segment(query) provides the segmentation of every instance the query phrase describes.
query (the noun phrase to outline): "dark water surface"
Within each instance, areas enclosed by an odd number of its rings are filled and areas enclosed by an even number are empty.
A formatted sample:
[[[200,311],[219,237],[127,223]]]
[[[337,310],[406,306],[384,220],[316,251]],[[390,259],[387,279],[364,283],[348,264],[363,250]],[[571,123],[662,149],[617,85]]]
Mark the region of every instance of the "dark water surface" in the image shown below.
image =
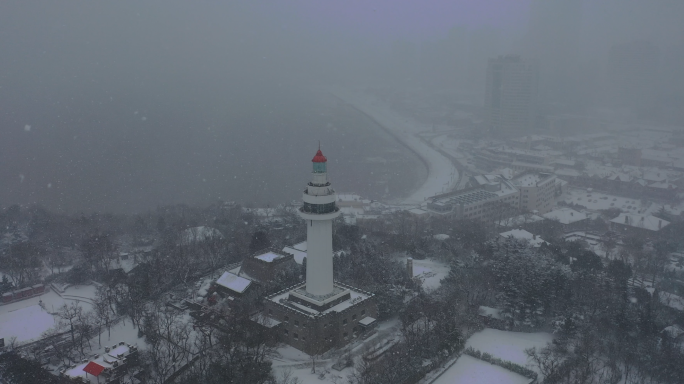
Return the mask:
[[[141,212],[166,204],[182,203],[204,205],[221,199],[259,205],[284,203],[299,198],[309,176],[312,158],[320,141],[329,162],[329,173],[336,191],[355,192],[371,198],[388,200],[406,195],[426,178],[426,171],[418,159],[376,126],[368,118],[326,93],[280,88],[276,86],[242,86],[240,91],[210,86],[153,84],[137,91],[95,90],[42,93],[33,90],[0,96],[3,105],[0,116],[0,208],[16,203],[38,203],[51,209],[70,212],[81,211]]]

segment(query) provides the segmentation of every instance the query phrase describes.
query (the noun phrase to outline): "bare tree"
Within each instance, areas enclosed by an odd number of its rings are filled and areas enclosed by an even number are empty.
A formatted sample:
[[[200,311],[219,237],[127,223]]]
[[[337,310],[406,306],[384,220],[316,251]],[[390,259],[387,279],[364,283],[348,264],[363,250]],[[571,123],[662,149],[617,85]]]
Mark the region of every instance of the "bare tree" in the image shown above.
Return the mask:
[[[117,247],[113,242],[110,235],[105,233],[97,233],[86,237],[81,244],[81,250],[85,259],[87,260],[91,267],[103,271],[108,271],[111,265],[111,260],[115,258],[116,256]]]
[[[163,384],[188,358],[191,354],[192,341],[190,336],[191,330],[189,326],[182,318],[182,314],[166,307],[161,303],[154,303],[154,305],[145,312],[145,330],[148,343],[148,348],[145,354],[147,360],[154,372],[153,382]]]
[[[101,294],[102,291],[108,291],[107,287],[101,286],[103,287],[98,288],[98,294],[94,302],[94,316],[96,323],[98,327],[103,325],[107,328],[108,332],[108,337],[111,338],[111,330],[112,322],[114,319],[114,313],[111,305],[106,295]],[[102,332],[98,328],[98,344],[101,345],[101,336]]]
[[[37,270],[40,267],[39,250],[33,243],[25,242],[10,245],[4,257],[2,257],[2,267],[4,272],[8,275],[12,282],[16,287],[20,287],[33,280],[38,277]]]

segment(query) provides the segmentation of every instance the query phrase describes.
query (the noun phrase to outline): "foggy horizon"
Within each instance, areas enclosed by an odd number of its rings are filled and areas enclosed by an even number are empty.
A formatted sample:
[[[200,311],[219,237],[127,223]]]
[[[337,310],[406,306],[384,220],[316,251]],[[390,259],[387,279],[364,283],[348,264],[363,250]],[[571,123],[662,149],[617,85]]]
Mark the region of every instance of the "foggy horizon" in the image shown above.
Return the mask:
[[[325,3],[302,0],[284,3],[277,2],[224,4],[172,2],[23,3],[10,1],[0,5],[0,126],[3,134],[0,143],[0,206],[35,203],[60,211],[96,211],[135,212],[173,203],[206,204],[220,198],[244,203],[277,204],[298,196],[295,187],[287,199],[252,190],[284,183],[284,178],[263,179],[261,185],[243,180],[240,187],[234,165],[250,168],[249,154],[259,150],[267,162],[278,163],[287,179],[303,180],[307,177],[300,170],[319,140],[339,157],[344,156],[324,127],[335,122],[312,118],[311,102],[336,86],[377,86],[425,92],[451,92],[479,109],[484,99],[484,77],[488,59],[509,53],[544,62],[543,55],[557,48],[533,44],[535,21],[531,11],[536,1],[513,2],[500,0],[413,3],[386,1]],[[568,86],[558,99],[567,111],[587,113],[606,104],[597,84],[604,82],[609,52],[615,46],[637,42],[653,43],[660,54],[656,83],[669,87],[656,97],[670,97],[671,104],[681,99],[682,82],[665,80],[681,74],[684,3],[665,0],[655,2],[581,1],[576,53],[565,58]],[[377,198],[388,194],[381,188],[360,188],[350,167],[339,175],[345,187]],[[282,140],[291,140],[287,167],[275,155]],[[667,125],[682,125],[681,113],[666,120]],[[360,146],[360,157],[373,158],[372,148]],[[221,136],[221,142],[204,131],[209,130]],[[231,152],[233,163],[222,163]],[[551,67],[542,63],[542,75]],[[236,144],[251,135],[258,138]],[[270,120],[263,115],[281,113]],[[420,176],[410,184],[421,184]],[[298,134],[294,126],[305,127]]]

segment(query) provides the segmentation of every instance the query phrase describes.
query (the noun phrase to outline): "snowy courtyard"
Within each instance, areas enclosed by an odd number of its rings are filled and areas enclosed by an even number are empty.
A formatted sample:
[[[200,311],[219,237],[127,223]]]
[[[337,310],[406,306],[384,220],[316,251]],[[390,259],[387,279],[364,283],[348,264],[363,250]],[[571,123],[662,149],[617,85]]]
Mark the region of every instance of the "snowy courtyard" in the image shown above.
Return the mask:
[[[92,300],[95,296],[96,287],[89,285],[68,287],[58,294],[55,290],[50,290],[41,295],[0,306],[0,338],[5,338],[6,342],[16,336],[16,342],[21,343],[28,342],[39,339],[44,332],[54,327],[57,321],[53,315],[65,304],[76,302],[86,310],[92,309]]]
[[[552,339],[552,335],[547,333],[529,333],[502,331],[488,328],[474,334],[466,343],[466,348],[471,347],[484,353],[488,353],[497,358],[515,363],[525,367],[529,363],[524,349],[535,347],[539,349],[545,347]],[[433,384],[468,384],[472,383],[485,384],[493,383],[508,384],[527,383],[531,380],[518,374],[500,367],[467,355],[462,355],[456,362],[443,373],[439,377]]]
[[[503,368],[475,358],[467,355],[464,355],[458,359],[456,363],[452,366],[434,382],[431,384],[470,384],[474,383],[481,384],[527,384],[531,380],[518,374]]]
[[[11,338],[16,337],[16,342],[21,343],[38,339],[43,332],[51,328],[55,325],[55,318],[38,305],[32,305],[30,306],[14,310],[0,314],[0,338],[5,338],[7,343]]]
[[[440,286],[440,281],[448,275],[450,269],[449,266],[444,263],[438,261],[427,259],[422,260],[413,260],[413,277],[421,280],[423,289],[427,291],[434,290]]]

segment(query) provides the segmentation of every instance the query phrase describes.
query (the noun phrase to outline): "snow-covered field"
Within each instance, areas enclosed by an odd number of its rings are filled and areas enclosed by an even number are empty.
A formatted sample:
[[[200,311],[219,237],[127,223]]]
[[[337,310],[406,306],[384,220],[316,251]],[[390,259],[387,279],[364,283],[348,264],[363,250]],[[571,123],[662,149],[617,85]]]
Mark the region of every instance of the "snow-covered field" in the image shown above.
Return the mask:
[[[41,334],[55,325],[55,320],[52,315],[48,313],[38,305],[33,305],[0,314],[0,338],[5,338],[5,342],[9,342],[12,337],[16,337],[16,342],[21,343],[33,340],[40,338]]]
[[[527,333],[503,331],[492,329],[487,329],[476,333],[467,340],[466,346],[488,353],[495,357],[525,366],[529,363],[524,352],[527,348],[535,347],[539,349],[545,347],[552,339],[552,335],[547,333]],[[432,384],[467,384],[474,383],[483,384],[496,383],[507,384],[528,383],[529,379],[500,367],[490,364],[467,355],[463,355]]]
[[[448,275],[450,269],[448,265],[434,260],[424,259],[426,260],[413,260],[413,276],[422,279],[422,286],[424,290],[433,290],[439,287],[442,279]]]
[[[373,100],[362,94],[337,91],[336,95],[372,117],[386,129],[392,132],[397,138],[414,151],[424,160],[428,167],[428,177],[424,183],[401,203],[407,205],[417,205],[422,203],[429,197],[449,191],[455,187],[458,180],[458,172],[450,160],[426,143],[419,137],[419,133],[432,132],[433,127],[420,123],[399,115],[380,102]]]
[[[551,334],[547,333],[530,333],[503,331],[488,328],[471,336],[466,343],[466,347],[470,347],[490,354],[501,359],[509,361],[524,366],[528,363],[524,350],[528,348],[535,347],[538,349],[545,347],[553,338]]]
[[[46,331],[52,328],[57,323],[52,313],[57,312],[62,305],[76,302],[87,311],[92,309],[92,300],[95,296],[96,287],[89,285],[67,287],[61,296],[51,289],[42,295],[0,306],[0,338],[5,338],[6,342],[15,336],[17,342],[26,342],[38,339]],[[40,306],[41,301],[45,309]]]
[[[452,366],[434,382],[431,384],[523,384],[527,384],[530,380],[518,374],[467,355],[463,355],[458,359],[456,363]]]

